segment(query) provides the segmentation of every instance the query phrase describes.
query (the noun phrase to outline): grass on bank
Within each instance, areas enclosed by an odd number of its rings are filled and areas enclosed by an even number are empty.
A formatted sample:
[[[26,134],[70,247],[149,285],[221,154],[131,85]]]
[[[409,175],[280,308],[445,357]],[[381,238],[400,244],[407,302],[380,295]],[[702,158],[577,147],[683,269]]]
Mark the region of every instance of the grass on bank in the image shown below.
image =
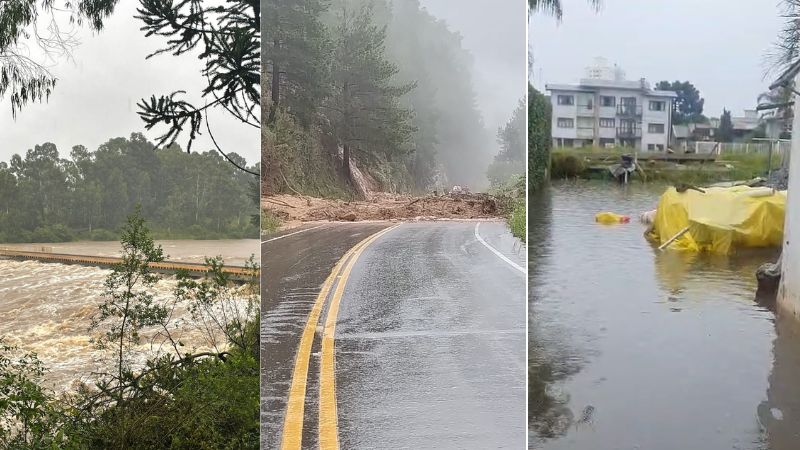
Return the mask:
[[[271,211],[267,209],[262,209],[261,214],[261,229],[262,233],[271,233],[276,231],[280,228],[281,224],[281,219]]]
[[[637,174],[643,181],[656,181],[698,183],[752,179],[756,177],[765,177],[768,171],[768,155],[761,153],[752,153],[748,154],[724,154],[715,161],[677,163],[668,161],[641,161],[640,165],[645,175]],[[556,149],[551,152],[551,179],[563,179],[580,178],[587,179],[612,177],[608,171],[590,170],[593,168],[610,166],[619,162],[620,154],[632,153],[631,149],[616,148],[612,149],[578,148],[580,149]],[[773,155],[771,166],[773,170],[779,168],[781,163],[779,156]]]

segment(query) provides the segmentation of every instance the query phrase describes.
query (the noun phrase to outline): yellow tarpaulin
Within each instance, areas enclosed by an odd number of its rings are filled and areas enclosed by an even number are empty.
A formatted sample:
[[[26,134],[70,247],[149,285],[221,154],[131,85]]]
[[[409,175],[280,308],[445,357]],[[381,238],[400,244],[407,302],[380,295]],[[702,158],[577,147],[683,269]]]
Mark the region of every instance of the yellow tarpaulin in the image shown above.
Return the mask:
[[[786,191],[774,191],[769,188],[751,188],[744,185],[727,188],[715,187],[703,189],[705,193],[690,189],[681,194],[672,186],[660,197],[650,237],[660,244],[665,243],[688,227],[687,231],[669,245],[669,248],[699,252],[707,252],[719,254],[729,254],[742,247],[765,247],[780,246],[782,241],[786,198]]]

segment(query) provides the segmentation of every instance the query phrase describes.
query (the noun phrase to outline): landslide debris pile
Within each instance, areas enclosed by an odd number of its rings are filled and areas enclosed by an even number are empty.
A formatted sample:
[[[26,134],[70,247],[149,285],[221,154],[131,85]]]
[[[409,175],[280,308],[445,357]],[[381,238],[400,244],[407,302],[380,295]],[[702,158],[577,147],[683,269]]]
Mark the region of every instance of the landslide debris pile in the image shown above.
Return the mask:
[[[354,221],[404,219],[463,219],[494,218],[502,215],[504,200],[484,193],[458,193],[417,197],[383,193],[375,194],[368,200],[350,201],[316,198],[293,195],[276,195],[262,198],[262,207],[281,219],[283,223],[318,221]]]

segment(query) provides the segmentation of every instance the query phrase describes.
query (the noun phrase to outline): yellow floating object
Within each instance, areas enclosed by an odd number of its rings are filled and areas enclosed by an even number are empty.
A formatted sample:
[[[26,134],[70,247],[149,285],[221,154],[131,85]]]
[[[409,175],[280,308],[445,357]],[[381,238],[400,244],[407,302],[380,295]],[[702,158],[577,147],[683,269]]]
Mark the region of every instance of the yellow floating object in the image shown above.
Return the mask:
[[[595,215],[595,221],[602,224],[628,223],[631,219],[627,216],[621,215],[609,212],[601,212]]]
[[[703,193],[691,189],[679,194],[673,186],[665,191],[659,200],[652,231],[648,235],[660,245],[664,244],[687,228],[689,229],[667,246],[672,249],[720,254],[731,254],[738,248],[759,247],[778,247],[782,242],[786,199],[786,191],[774,191],[769,188],[753,188],[745,186],[737,186],[727,188],[717,187],[705,188]]]

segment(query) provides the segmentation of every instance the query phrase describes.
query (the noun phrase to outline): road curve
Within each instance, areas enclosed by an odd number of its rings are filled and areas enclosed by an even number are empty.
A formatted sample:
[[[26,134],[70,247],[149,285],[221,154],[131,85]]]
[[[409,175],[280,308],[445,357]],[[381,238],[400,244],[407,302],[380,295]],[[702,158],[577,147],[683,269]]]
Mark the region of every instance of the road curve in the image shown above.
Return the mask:
[[[406,223],[387,231],[342,264],[317,326],[308,368],[302,428],[302,447],[310,449],[337,439],[340,448],[524,448],[526,435],[525,398],[525,249],[500,222],[454,222]],[[351,224],[319,228],[263,244],[265,304],[262,323],[262,417],[264,421],[263,448],[279,448],[285,424],[286,404],[303,328],[308,328],[309,312],[336,260],[357,242],[391,224]],[[312,254],[290,250],[294,241],[302,236]]]

